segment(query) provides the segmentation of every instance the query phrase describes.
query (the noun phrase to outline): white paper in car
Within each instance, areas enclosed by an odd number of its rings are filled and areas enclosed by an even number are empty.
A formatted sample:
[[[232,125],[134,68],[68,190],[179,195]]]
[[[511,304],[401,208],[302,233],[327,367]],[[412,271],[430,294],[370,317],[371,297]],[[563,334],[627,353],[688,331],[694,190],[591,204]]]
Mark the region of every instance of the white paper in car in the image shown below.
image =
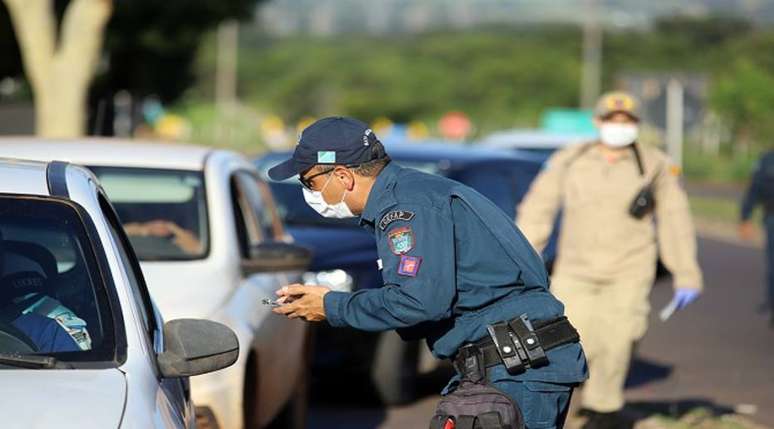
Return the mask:
[[[659,316],[660,320],[663,322],[667,321],[674,313],[677,309],[678,303],[676,299],[673,299],[660,311]]]
[[[383,263],[382,259],[377,259],[377,264],[378,270],[382,270],[383,268]]]

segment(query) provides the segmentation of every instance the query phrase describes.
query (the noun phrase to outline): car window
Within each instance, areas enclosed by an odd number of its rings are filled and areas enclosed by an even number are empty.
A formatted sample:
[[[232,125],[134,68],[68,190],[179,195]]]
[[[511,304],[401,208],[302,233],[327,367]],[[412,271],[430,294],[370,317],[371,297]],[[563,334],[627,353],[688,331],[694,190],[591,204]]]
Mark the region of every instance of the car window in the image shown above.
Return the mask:
[[[115,342],[111,309],[91,242],[76,207],[68,203],[48,199],[0,197],[0,353],[45,354],[66,361],[111,361],[115,355]]]
[[[233,174],[230,180],[230,186],[232,203],[237,236],[240,249],[240,255],[244,259],[249,257],[251,247],[257,244],[262,240],[263,236],[259,223],[254,212],[251,207],[244,184],[237,174]]]
[[[511,218],[514,220],[516,208],[528,191],[531,184],[539,172],[541,167],[539,163],[530,161],[498,160],[491,160],[469,163],[456,168],[451,168],[447,173],[448,177],[458,181],[476,190],[493,202]]]
[[[276,203],[270,187],[263,181],[256,179],[257,181],[258,187],[265,203],[264,207],[267,224],[271,224],[271,229],[272,235],[275,240],[283,240],[285,236],[284,226],[280,217]]]
[[[258,179],[253,173],[245,171],[236,172],[236,176],[250,209],[254,213],[254,217],[260,229],[262,240],[275,239],[282,236],[281,226],[276,214],[276,210],[270,191],[263,182]]]
[[[202,172],[177,170],[109,167],[89,167],[97,176],[116,210],[126,232],[140,260],[191,260],[205,257],[208,249],[209,233],[204,181]]]
[[[260,183],[256,177],[251,173],[246,171],[235,172],[233,179],[235,183],[236,199],[244,220],[246,222],[247,236],[250,245],[256,245],[263,241],[275,239],[278,233],[282,233],[277,229],[278,220],[276,219],[275,210],[273,203],[260,188]]]
[[[155,345],[157,323],[150,295],[145,284],[141,269],[138,263],[132,247],[117,218],[114,211],[104,197],[100,194],[100,206],[103,214],[108,221],[109,229],[112,238],[118,250],[119,256],[128,278],[132,296],[137,307],[140,311],[144,332],[151,348]]]

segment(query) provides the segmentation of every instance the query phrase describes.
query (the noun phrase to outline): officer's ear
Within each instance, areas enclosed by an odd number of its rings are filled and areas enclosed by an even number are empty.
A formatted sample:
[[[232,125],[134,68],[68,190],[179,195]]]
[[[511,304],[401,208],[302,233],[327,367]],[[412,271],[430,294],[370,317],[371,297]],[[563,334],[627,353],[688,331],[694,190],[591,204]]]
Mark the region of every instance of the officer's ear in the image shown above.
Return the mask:
[[[350,169],[343,166],[337,166],[334,170],[333,174],[336,179],[340,181],[347,191],[351,191],[354,187],[355,180],[354,174]]]

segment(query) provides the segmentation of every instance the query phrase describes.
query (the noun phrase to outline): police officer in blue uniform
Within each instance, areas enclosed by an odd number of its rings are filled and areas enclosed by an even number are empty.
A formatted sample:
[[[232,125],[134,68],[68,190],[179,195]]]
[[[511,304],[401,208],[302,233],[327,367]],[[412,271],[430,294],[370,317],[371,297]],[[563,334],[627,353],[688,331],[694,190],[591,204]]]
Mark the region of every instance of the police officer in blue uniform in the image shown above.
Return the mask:
[[[444,391],[453,392],[461,379],[483,379],[519,404],[527,428],[562,428],[573,388],[588,377],[585,359],[576,332],[563,315],[563,305],[548,291],[549,279],[539,256],[505,213],[476,191],[449,179],[392,164],[381,143],[367,125],[355,119],[338,117],[321,119],[303,131],[292,158],[268,171],[273,180],[283,180],[299,174],[306,202],[324,217],[342,218],[359,217],[360,225],[375,234],[385,286],[351,293],[331,291],[322,286],[288,285],[277,292],[282,303],[274,312],[309,321],[327,320],[334,328],[347,326],[368,331],[396,330],[405,339],[425,338],[435,357],[452,360],[459,373]]]
[[[753,226],[751,220],[755,206],[762,205],[764,209],[764,215],[763,219],[767,237],[767,259],[768,271],[767,282],[768,286],[767,301],[767,306],[770,313],[770,327],[774,329],[774,151],[769,151],[761,158],[754,172],[749,187],[741,204],[741,221],[739,230],[740,236],[744,239],[751,239],[754,234]]]

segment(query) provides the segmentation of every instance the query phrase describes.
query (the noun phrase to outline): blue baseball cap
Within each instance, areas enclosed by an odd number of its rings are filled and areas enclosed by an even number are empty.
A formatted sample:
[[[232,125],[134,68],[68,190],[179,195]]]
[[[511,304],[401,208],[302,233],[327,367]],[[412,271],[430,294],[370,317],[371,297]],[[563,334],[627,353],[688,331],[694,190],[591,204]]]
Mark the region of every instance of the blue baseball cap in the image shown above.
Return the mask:
[[[322,164],[355,166],[387,156],[382,145],[368,125],[356,119],[344,117],[328,117],[317,121],[302,131],[299,141],[291,158],[270,169],[267,173],[271,179],[278,181],[284,180],[301,173],[316,165]]]

